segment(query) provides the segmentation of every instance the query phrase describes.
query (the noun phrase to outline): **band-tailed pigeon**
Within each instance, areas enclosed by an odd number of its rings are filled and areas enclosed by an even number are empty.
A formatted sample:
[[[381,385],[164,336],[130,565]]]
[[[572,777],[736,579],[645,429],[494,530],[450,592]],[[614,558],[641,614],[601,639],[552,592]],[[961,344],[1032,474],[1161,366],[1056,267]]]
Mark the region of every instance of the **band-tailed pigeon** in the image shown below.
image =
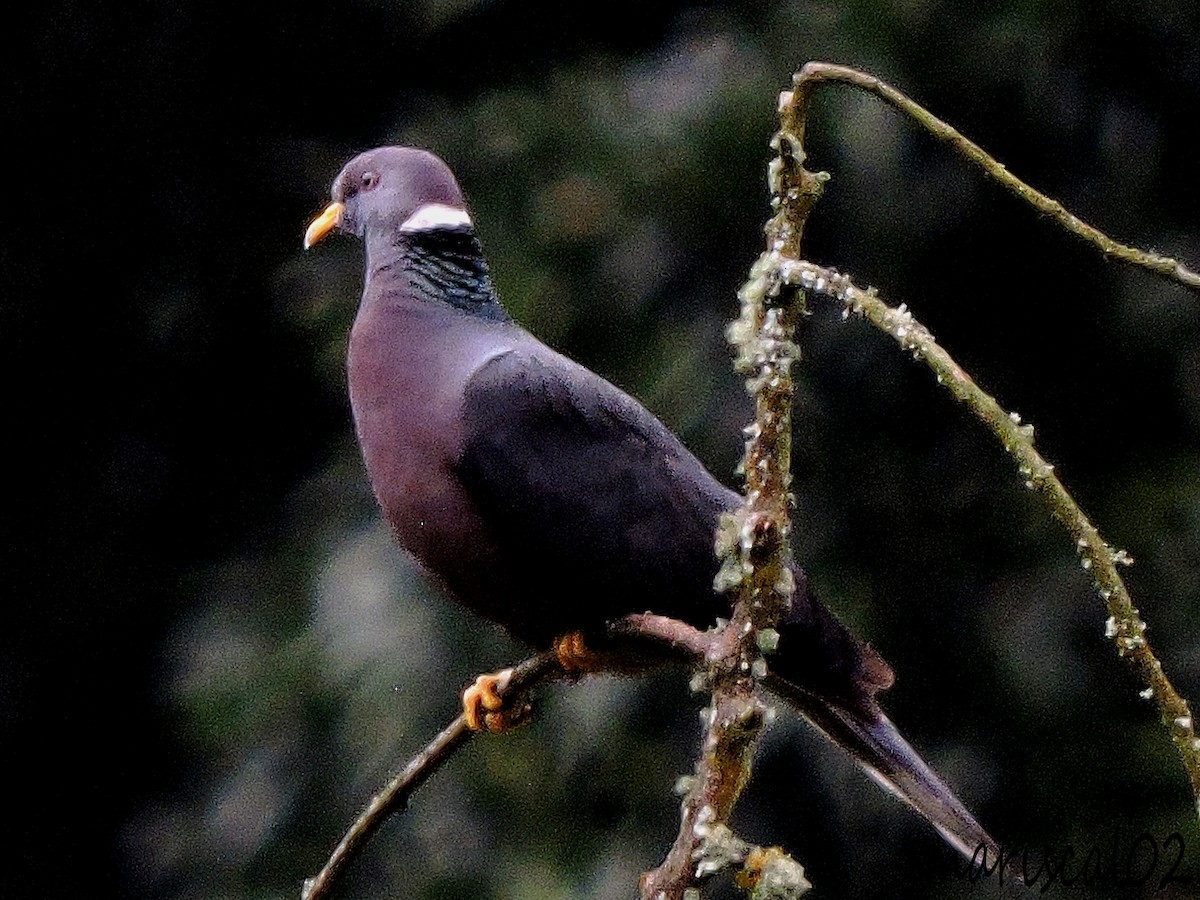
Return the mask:
[[[705,629],[730,612],[730,598],[714,590],[714,533],[720,513],[740,506],[739,496],[719,483],[655,416],[608,381],[547,347],[509,318],[497,299],[473,224],[453,174],[437,156],[416,148],[384,147],[361,154],[347,164],[332,184],[332,203],[308,226],[306,248],[336,228],[359,236],[366,245],[366,283],[348,347],[349,388],[357,432],[373,490],[398,539],[450,596],[534,647],[545,648],[568,633],[600,634],[609,620],[648,610]],[[880,710],[875,695],[892,684],[892,670],[877,652],[851,635],[812,593],[798,566],[795,597],[769,664],[784,698],[885,785],[923,814],[950,843],[966,854],[995,844]]]

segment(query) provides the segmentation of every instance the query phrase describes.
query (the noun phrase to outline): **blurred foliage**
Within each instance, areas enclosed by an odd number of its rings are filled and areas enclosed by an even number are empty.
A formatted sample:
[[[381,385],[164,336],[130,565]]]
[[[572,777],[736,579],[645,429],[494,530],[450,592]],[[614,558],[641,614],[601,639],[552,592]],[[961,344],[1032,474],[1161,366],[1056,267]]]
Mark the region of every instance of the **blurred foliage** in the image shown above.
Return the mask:
[[[765,167],[777,93],[807,58],[859,65],[889,80],[999,156],[1013,171],[1120,239],[1200,262],[1200,190],[1190,132],[1200,107],[1200,16],[1194,3],[756,2],[575,5],[431,0],[410,4],[358,2],[310,12],[269,3],[237,13],[186,3],[117,12],[49,4],[28,33],[36,55],[11,103],[16,127],[48,149],[17,189],[35,242],[6,246],[5,334],[14,334],[14,419],[33,439],[16,469],[35,490],[9,522],[16,618],[0,653],[0,693],[17,772],[34,772],[75,743],[101,744],[74,786],[48,775],[48,797],[16,831],[30,865],[5,896],[102,894],[194,898],[294,896],[371,793],[454,712],[462,685],[524,651],[437,597],[380,526],[360,465],[344,398],[343,352],[361,282],[360,248],[347,239],[302,256],[298,237],[343,161],[365,147],[396,141],[430,147],[452,163],[469,197],[503,301],[536,334],[641,397],[730,483],[748,410],[721,336],[766,217]],[[832,606],[886,654],[899,673],[887,710],[1001,840],[1089,847],[1122,835],[1183,833],[1186,873],[1200,879],[1200,834],[1179,763],[1103,633],[1103,616],[1063,532],[1022,489],[1003,454],[889,341],[819,305],[805,325],[796,439],[797,553]],[[1162,659],[1185,695],[1200,701],[1200,308],[1184,291],[1116,267],[1038,218],[874,100],[830,90],[809,132],[811,163],[834,177],[811,222],[807,254],[908,305],[984,386],[1038,427],[1039,443],[1104,533],[1138,560],[1129,578]],[[356,865],[346,897],[625,898],[668,847],[678,820],[673,780],[689,769],[698,731],[685,674],[667,673],[643,683],[604,678],[544,692],[535,724],[507,738],[475,740]],[[819,897],[961,897],[954,856],[930,830],[785,713],[774,728],[736,821],[749,838],[783,845],[804,864]],[[40,379],[48,370],[71,380],[66,392]]]

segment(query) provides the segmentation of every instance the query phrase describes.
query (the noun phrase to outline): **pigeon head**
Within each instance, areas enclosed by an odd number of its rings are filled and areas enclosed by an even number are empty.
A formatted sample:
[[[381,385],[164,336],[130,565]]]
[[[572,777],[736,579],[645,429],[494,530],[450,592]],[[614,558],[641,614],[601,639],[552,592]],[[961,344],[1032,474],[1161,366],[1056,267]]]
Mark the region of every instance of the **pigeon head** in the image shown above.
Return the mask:
[[[386,297],[442,303],[485,319],[506,321],[508,317],[496,296],[482,250],[460,189],[449,167],[432,152],[406,147],[382,147],[362,153],[347,164],[333,182],[331,204],[308,226],[303,243],[307,249],[335,229],[358,236],[365,243],[367,289],[362,303]]]
[[[461,191],[450,169],[439,157],[427,151],[404,147],[382,147],[361,154],[350,161],[333,182],[331,203],[308,227],[304,240],[305,248],[311,247],[334,229],[353,234],[369,242],[374,236],[391,240],[393,236],[440,229],[461,229],[473,227]]]

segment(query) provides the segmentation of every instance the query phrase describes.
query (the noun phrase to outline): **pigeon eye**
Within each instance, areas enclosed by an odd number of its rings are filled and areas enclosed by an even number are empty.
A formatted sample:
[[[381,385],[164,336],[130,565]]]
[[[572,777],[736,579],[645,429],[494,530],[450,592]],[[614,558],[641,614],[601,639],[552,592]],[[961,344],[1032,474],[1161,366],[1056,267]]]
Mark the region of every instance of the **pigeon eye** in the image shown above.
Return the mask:
[[[379,178],[378,174],[372,171],[363,172],[360,179],[362,190],[371,190],[378,184]]]

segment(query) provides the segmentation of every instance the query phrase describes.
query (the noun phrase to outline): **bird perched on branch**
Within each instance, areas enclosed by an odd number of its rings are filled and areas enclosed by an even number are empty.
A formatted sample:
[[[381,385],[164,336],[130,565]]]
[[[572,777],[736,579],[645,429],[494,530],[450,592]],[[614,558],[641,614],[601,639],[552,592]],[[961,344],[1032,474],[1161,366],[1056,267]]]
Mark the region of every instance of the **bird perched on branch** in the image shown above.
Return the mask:
[[[704,629],[731,613],[730,597],[714,590],[714,534],[720,514],[739,508],[741,497],[719,483],[652,413],[600,376],[555,352],[514,322],[499,303],[462,193],[450,169],[429,151],[385,146],[351,159],[332,184],[332,203],[308,226],[306,248],[336,229],[361,237],[366,249],[366,282],[348,348],[349,389],[358,437],[375,494],[397,538],[449,596],[539,650],[569,636],[602,637],[607,623],[628,614],[650,611]],[[892,685],[893,671],[878,653],[849,633],[813,594],[801,568],[794,567],[796,591],[769,664],[780,694],[883,784],[922,813],[950,843],[966,854],[995,845],[960,802],[881,712],[875,695]],[[466,699],[469,719],[477,728],[482,710],[496,705],[491,683],[486,680]]]

